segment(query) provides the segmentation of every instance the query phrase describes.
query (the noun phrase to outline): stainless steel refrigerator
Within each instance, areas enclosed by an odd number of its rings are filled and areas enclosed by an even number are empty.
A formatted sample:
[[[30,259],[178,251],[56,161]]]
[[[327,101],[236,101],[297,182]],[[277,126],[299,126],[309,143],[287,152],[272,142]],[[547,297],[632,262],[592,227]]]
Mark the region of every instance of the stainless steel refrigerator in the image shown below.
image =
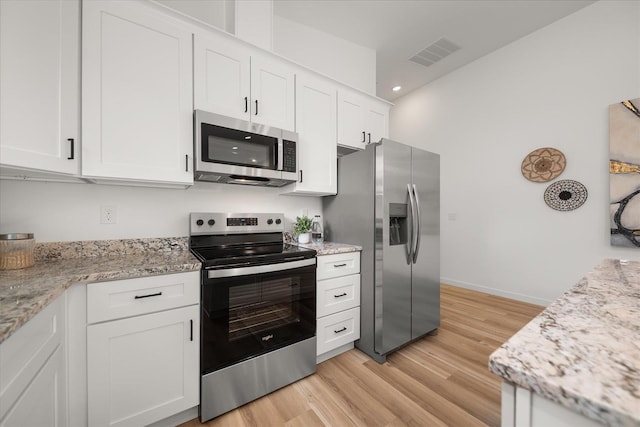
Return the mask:
[[[323,210],[325,218],[325,231],[328,240],[362,245],[363,249],[361,255],[361,339],[355,345],[381,364],[389,353],[426,334],[437,331],[440,323],[440,299],[439,295],[440,265],[440,178],[439,155],[383,138],[379,143],[368,145],[365,150],[347,155],[338,159],[338,195],[323,198]]]

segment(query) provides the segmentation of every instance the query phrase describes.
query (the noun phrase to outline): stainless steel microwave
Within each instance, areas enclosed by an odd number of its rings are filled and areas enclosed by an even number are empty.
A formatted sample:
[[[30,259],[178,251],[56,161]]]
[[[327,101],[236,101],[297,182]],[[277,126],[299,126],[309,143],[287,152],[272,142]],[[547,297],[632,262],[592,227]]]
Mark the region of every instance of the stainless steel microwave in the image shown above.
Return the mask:
[[[200,110],[194,110],[194,133],[195,173],[193,178],[197,181],[279,187],[297,181],[297,145],[298,135],[294,132],[249,122]]]

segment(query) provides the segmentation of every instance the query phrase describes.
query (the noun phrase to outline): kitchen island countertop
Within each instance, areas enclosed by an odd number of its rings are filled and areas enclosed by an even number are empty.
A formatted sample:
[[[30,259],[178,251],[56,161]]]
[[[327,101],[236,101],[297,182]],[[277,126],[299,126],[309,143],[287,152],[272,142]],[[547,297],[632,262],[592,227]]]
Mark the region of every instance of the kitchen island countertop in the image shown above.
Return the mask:
[[[489,359],[489,369],[507,382],[531,391],[571,410],[604,424],[615,426],[640,426],[640,261],[631,261],[607,259],[599,264],[573,287],[566,292],[492,354]]]
[[[36,264],[32,267],[19,270],[8,270],[0,271],[0,343],[4,341],[21,326],[33,317],[68,288],[75,284],[134,278],[157,275],[200,270],[201,264],[188,250],[187,238],[169,238],[165,239],[133,239],[118,241],[106,241],[47,243],[36,245]]]
[[[362,246],[341,243],[333,242],[324,242],[322,243],[310,243],[306,244],[296,243],[298,246],[312,249],[316,250],[318,256],[335,254],[353,252],[362,251]]]

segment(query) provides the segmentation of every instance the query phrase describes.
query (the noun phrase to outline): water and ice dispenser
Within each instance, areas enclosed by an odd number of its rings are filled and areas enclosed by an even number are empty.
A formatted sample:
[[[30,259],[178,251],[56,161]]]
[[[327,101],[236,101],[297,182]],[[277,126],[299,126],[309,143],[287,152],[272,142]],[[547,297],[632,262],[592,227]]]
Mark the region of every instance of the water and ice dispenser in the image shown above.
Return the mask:
[[[403,245],[407,243],[408,229],[408,225],[407,216],[408,208],[407,204],[401,203],[389,203],[389,245]]]

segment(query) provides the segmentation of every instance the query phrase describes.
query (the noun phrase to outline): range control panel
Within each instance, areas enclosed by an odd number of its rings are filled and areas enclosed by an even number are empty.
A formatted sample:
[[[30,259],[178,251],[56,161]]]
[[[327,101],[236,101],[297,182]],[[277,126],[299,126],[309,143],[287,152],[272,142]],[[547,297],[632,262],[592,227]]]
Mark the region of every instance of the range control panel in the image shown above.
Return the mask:
[[[257,214],[237,213],[190,213],[190,235],[224,234],[243,233],[284,232],[284,214],[280,213],[261,213]]]

